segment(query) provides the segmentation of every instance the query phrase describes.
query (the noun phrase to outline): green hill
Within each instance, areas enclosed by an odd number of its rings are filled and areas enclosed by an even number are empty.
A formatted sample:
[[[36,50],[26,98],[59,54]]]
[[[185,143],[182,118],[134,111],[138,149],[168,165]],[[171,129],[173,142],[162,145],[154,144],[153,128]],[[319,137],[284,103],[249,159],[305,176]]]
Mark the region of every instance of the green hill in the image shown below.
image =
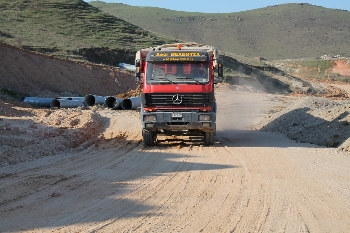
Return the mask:
[[[307,4],[286,4],[237,13],[217,14],[211,14],[183,12],[151,7],[134,7],[123,4],[109,4],[102,2],[91,2],[91,5],[81,0],[1,0],[0,5],[0,41],[19,47],[65,58],[85,60],[115,66],[120,62],[133,63],[136,49],[167,43],[172,43],[180,40],[191,41],[213,45],[219,49],[225,64],[225,76],[230,77],[242,77],[251,76],[251,72],[245,71],[254,68],[266,70],[266,67],[275,67],[274,60],[279,59],[309,57],[318,57],[325,54],[333,55],[337,54],[350,57],[350,48],[347,43],[350,32],[350,12],[323,8]],[[279,60],[277,66],[282,70],[289,69],[296,70],[295,64],[281,65]],[[325,76],[341,80],[338,74],[332,75],[326,70],[322,74],[318,72],[321,79]],[[308,69],[308,77],[312,77],[318,67]],[[260,57],[268,58],[268,62]]]
[[[134,52],[141,47],[173,42],[176,40],[163,36],[157,35],[116,17],[106,13],[80,0],[2,0],[0,3],[0,41],[20,47],[60,56],[70,56],[83,57],[95,62],[108,61],[113,61],[112,57],[122,57],[131,62],[134,58]],[[115,64],[117,61],[111,62]]]
[[[116,3],[106,3],[99,1],[95,1],[90,4],[104,11],[141,27],[146,30],[186,41],[194,41],[212,45],[223,51],[249,57],[263,57],[269,59],[280,59],[314,57],[319,57],[326,54],[350,57],[350,46],[348,46],[348,38],[350,38],[350,12],[342,10],[330,9],[303,3],[277,5],[259,9],[234,13],[224,13],[216,14],[185,12],[176,11],[152,7],[137,7]],[[193,11],[196,9],[188,9]]]

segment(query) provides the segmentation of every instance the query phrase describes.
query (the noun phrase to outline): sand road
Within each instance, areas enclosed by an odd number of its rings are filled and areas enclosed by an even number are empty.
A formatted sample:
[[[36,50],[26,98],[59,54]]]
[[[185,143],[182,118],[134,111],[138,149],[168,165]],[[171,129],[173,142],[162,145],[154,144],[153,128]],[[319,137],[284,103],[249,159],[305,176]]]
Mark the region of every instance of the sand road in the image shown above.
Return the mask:
[[[295,98],[265,94],[224,91],[220,91],[216,93],[218,101],[218,129],[215,145],[208,147],[198,144],[161,143],[153,147],[144,147],[141,140],[138,116],[134,113],[103,110],[100,114],[109,119],[104,134],[104,140],[82,151],[55,155],[17,164],[0,167],[0,232],[350,232],[350,163],[349,154],[340,152],[333,148],[325,148],[309,144],[297,143],[279,134],[251,130],[250,126],[271,111],[275,111],[289,105]]]

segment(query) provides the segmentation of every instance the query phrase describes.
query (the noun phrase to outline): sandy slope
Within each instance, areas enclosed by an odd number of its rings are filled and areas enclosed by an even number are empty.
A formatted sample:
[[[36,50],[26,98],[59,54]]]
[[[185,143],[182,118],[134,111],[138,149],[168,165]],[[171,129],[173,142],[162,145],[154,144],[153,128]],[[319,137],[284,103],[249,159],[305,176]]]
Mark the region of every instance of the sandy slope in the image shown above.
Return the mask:
[[[218,102],[218,129],[215,146],[207,147],[200,144],[162,143],[152,147],[144,147],[141,142],[139,116],[137,111],[114,111],[102,108],[66,110],[43,112],[28,111],[24,117],[1,116],[1,134],[14,130],[19,133],[9,137],[30,147],[32,142],[24,139],[40,128],[45,132],[53,132],[54,136],[48,137],[44,147],[33,137],[38,154],[58,143],[65,143],[64,147],[33,158],[24,159],[19,163],[2,158],[0,170],[0,232],[234,232],[348,232],[350,228],[350,165],[349,154],[338,150],[305,143],[298,143],[287,138],[284,134],[258,131],[250,129],[264,118],[276,114],[298,102],[300,98],[247,92],[221,90],[216,93]],[[81,144],[71,144],[73,135],[81,135]],[[17,153],[26,157],[26,150],[17,149]],[[54,124],[51,120],[63,120]],[[22,113],[26,109],[18,108]]]
[[[44,89],[48,92],[45,97],[58,97],[60,93],[67,92],[76,94],[83,96],[89,94],[108,96],[112,95],[116,95],[136,88],[134,74],[117,68],[97,65],[92,63],[64,60],[42,54],[36,53],[26,50],[20,49],[0,42],[0,88],[8,88],[15,92],[28,96],[39,96],[43,97]]]

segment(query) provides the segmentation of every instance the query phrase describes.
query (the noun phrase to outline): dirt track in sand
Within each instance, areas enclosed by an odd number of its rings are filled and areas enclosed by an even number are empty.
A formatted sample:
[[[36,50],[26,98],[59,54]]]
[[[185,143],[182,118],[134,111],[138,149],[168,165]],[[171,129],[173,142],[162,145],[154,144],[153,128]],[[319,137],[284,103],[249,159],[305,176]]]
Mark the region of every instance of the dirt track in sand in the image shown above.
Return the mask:
[[[30,126],[25,118],[2,117],[1,124],[18,127],[18,137],[28,137],[21,134],[23,129],[44,130],[62,133],[51,137],[70,143],[69,133],[87,133],[90,143],[75,147],[70,144],[48,156],[10,164],[3,160],[0,169],[0,232],[7,232],[200,232],[348,232],[350,227],[350,169],[349,154],[336,149],[292,141],[282,134],[251,130],[252,126],[298,102],[300,98],[247,92],[223,90],[217,92],[218,106],[218,130],[215,146],[205,147],[200,144],[162,143],[150,148],[142,146],[138,111],[115,111],[102,108],[66,110],[61,110],[43,114],[32,111]],[[46,147],[37,146],[38,152],[57,144],[53,141],[47,141]],[[62,119],[61,123],[53,124],[52,119]],[[92,121],[95,128],[89,132]]]

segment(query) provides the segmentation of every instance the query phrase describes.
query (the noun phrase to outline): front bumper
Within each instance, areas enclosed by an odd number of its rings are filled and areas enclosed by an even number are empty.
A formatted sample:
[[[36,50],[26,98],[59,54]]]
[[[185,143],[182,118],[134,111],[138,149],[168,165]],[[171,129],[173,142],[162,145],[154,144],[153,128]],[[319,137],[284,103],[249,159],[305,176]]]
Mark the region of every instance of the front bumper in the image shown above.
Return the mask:
[[[199,130],[205,132],[211,132],[215,131],[216,127],[216,112],[177,112],[179,111],[173,112],[141,112],[140,117],[141,115],[142,128],[154,131],[155,130],[175,131],[182,130]],[[211,121],[199,121],[199,115],[211,115]],[[156,115],[156,121],[144,121],[144,117],[148,115]],[[181,115],[181,117],[178,116]]]

